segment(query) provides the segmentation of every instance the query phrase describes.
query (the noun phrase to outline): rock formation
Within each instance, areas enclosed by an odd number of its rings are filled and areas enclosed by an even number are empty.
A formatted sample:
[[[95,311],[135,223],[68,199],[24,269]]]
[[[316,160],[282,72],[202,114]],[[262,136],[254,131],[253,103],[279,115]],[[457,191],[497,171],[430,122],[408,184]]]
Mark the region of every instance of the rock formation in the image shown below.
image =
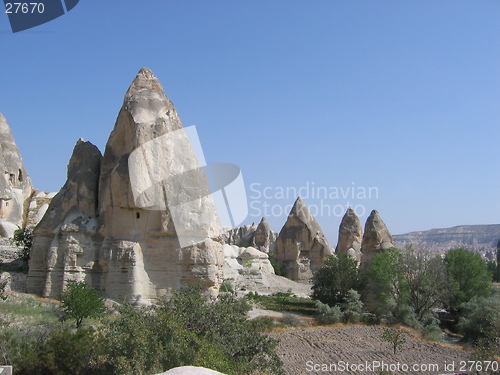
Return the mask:
[[[250,225],[243,225],[235,228],[227,229],[222,235],[224,243],[231,245],[235,245],[239,246],[244,244],[248,245],[252,244],[253,238],[257,227],[254,222]]]
[[[340,224],[339,229],[338,244],[337,242],[336,253],[344,253],[348,254],[360,264],[361,258],[361,246],[363,233],[360,221],[354,210],[350,207],[349,207]]]
[[[415,249],[424,249],[442,254],[446,252],[450,249],[463,247],[476,252],[484,254],[495,254],[496,250],[497,242],[500,237],[500,224],[492,224],[490,225],[464,225],[447,228],[434,229],[423,231],[413,232],[394,236],[396,244],[399,248],[403,248],[408,244],[412,244]],[[491,260],[495,260],[494,256]]]
[[[274,254],[275,260],[283,266],[285,276],[293,280],[310,280],[315,272],[322,266],[324,258],[335,253],[329,244],[320,227],[313,215],[300,197],[296,201],[291,211],[285,224],[281,230],[277,239]]]
[[[28,283],[29,292],[56,298],[61,291],[66,280],[87,280],[87,273],[97,276],[95,267],[97,255],[95,253],[99,246],[101,240],[95,237],[98,223],[97,217],[97,195],[101,160],[102,156],[96,146],[80,139],[75,146],[72,156],[68,165],[67,180],[65,184],[52,200],[39,224],[34,228],[34,241],[31,254]],[[90,284],[95,285],[97,280],[93,280]]]
[[[272,232],[269,225],[264,216],[260,222],[255,231],[252,241],[252,245],[261,251],[268,253],[268,252],[273,253],[274,251],[274,247],[277,236],[276,233]]]
[[[247,245],[251,245],[261,251],[268,253],[274,253],[275,244],[278,234],[270,229],[269,225],[264,217],[263,217],[257,227],[254,223],[251,225],[245,225],[227,230],[222,236],[224,243],[231,245],[239,245],[243,244]]]
[[[381,218],[379,214],[376,210],[373,210],[367,219],[365,226],[361,250],[361,268],[368,268],[373,257],[377,253],[386,250],[395,246],[394,240],[386,225]]]
[[[225,244],[224,246],[224,275],[225,281],[230,283],[234,291],[240,295],[245,295],[251,291],[259,293],[261,295],[270,295],[274,293],[292,291],[295,295],[303,297],[309,297],[311,293],[311,289],[309,285],[299,283],[275,274],[274,269],[269,260],[268,254],[258,250],[253,247],[241,247]]]
[[[246,278],[257,279],[262,279],[264,274],[275,274],[274,269],[271,264],[266,253],[260,251],[253,247],[240,247],[233,245],[224,244],[224,277],[232,281],[237,284],[242,284],[241,280]]]
[[[32,191],[32,184],[24,166],[20,153],[10,129],[4,116],[0,113],[0,166],[2,174],[0,177],[0,236],[5,237],[12,237],[14,232],[18,227],[22,227],[26,216],[27,208]]]
[[[68,167],[68,181],[53,200],[42,220],[36,228],[28,281],[28,291],[50,297],[56,297],[62,291],[67,280],[83,280],[102,291],[106,297],[120,301],[146,304],[187,284],[194,283],[215,294],[222,279],[223,253],[222,244],[211,239],[220,237],[220,227],[213,202],[208,190],[208,183],[197,162],[174,106],[166,96],[159,81],[150,70],[142,68],[132,83],[126,94],[114,128],[108,140],[104,156],[91,144],[80,140],[76,146]]]

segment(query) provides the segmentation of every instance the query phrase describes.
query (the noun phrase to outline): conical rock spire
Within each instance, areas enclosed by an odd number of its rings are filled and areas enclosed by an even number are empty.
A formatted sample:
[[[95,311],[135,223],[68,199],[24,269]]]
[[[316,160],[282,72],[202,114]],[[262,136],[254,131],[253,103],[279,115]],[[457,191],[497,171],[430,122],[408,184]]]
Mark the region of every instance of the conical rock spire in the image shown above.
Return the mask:
[[[349,207],[340,224],[339,229],[338,244],[337,242],[336,253],[344,253],[348,254],[359,263],[361,259],[362,227],[359,219],[352,207]]]
[[[322,266],[324,258],[335,253],[326,239],[321,228],[300,196],[298,197],[293,206],[286,222],[280,232],[277,240],[274,254],[276,261],[283,265],[285,276],[293,280],[309,280],[313,275]]]

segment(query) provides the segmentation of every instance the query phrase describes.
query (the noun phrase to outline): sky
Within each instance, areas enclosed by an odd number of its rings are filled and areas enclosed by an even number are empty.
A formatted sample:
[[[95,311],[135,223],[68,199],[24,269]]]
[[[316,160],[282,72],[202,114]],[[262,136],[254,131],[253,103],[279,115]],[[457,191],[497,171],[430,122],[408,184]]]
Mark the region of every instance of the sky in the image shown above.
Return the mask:
[[[249,214],[243,223],[248,225],[266,215],[272,229],[279,232],[297,195],[304,198],[332,245],[337,243],[338,226],[347,206],[354,206],[363,224],[372,209],[378,210],[392,234],[469,224],[498,224],[500,173],[500,2],[495,0],[379,1],[215,0],[211,1],[129,0],[83,0],[66,15],[27,31],[12,33],[6,13],[0,14],[0,109],[11,128],[35,188],[44,191],[58,191],[65,182],[67,165],[77,139],[84,138],[103,151],[128,87],[141,67],[149,67],[161,82],[169,99],[174,103],[185,127],[195,124],[207,162],[228,162],[240,167],[246,188]]]

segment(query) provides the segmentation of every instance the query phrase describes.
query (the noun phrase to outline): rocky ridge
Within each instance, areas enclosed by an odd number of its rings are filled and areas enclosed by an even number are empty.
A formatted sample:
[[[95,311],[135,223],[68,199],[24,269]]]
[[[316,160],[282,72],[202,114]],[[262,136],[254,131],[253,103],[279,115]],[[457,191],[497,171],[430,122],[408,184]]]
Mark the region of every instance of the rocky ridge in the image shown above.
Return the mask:
[[[398,247],[403,247],[408,244],[412,244],[414,248],[420,248],[439,253],[443,253],[454,248],[464,247],[471,250],[479,252],[485,255],[496,253],[496,244],[500,238],[500,224],[495,224],[491,225],[465,225],[448,228],[433,229],[425,231],[418,231],[393,236]]]

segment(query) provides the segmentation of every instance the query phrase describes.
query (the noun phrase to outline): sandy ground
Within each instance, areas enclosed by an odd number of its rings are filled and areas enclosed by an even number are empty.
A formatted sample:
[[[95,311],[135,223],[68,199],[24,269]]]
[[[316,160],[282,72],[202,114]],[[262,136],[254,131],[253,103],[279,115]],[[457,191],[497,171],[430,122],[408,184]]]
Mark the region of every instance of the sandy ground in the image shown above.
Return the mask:
[[[405,331],[406,341],[401,351],[394,354],[389,344],[380,338],[385,328],[380,326],[348,325],[342,326],[308,328],[281,332],[272,332],[271,336],[281,341],[276,351],[284,363],[284,368],[289,375],[310,374],[397,374],[445,374],[464,373],[460,368],[460,361],[467,361],[469,354],[456,347],[418,340],[409,333]]]

